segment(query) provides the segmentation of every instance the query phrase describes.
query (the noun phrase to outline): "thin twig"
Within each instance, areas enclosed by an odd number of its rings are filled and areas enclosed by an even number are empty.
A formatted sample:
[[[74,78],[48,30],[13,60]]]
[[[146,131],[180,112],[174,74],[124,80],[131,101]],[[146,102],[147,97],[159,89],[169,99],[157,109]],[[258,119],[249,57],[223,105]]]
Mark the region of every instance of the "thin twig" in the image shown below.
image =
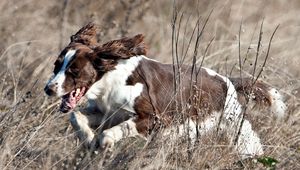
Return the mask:
[[[251,37],[249,45],[246,52],[245,57],[243,61],[243,65],[244,65],[248,58],[249,53],[251,48],[252,40],[253,42],[255,32],[258,25],[258,23],[256,23],[255,27],[252,34],[251,33]]]
[[[264,20],[263,18],[260,29],[258,42],[256,53],[254,66],[252,75],[252,79],[254,79],[257,66],[257,63],[259,55],[261,44],[263,32],[263,30],[262,32]]]
[[[270,51],[273,38],[280,25],[277,25],[277,26],[273,32],[269,41],[269,43],[266,56],[263,63],[261,68],[254,82],[253,83],[254,85],[260,76],[266,64],[267,60],[269,57],[269,53]]]
[[[206,48],[203,56],[200,64],[198,67],[199,67],[197,73],[196,77],[198,77],[198,73],[199,74],[201,69],[203,65],[204,59],[206,58],[208,50],[215,38],[214,36],[209,42]],[[196,80],[197,82],[197,79]]]

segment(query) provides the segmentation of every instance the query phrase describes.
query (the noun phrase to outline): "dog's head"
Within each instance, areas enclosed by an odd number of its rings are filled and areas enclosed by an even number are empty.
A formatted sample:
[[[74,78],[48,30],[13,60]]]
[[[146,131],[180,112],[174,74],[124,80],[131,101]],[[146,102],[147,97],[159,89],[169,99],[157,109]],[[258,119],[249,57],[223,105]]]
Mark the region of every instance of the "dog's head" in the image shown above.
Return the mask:
[[[123,38],[118,40],[114,40],[99,46],[97,42],[96,33],[97,28],[94,24],[90,23],[78,31],[75,35],[71,36],[71,42],[60,54],[54,64],[54,75],[50,78],[44,90],[48,96],[57,96],[62,98],[62,102],[60,108],[61,112],[67,112],[74,108],[80,100],[94,83],[102,78],[104,74],[114,69],[120,59],[127,59],[133,56],[142,55],[146,55],[146,48],[143,40],[144,36],[140,34],[130,38]]]

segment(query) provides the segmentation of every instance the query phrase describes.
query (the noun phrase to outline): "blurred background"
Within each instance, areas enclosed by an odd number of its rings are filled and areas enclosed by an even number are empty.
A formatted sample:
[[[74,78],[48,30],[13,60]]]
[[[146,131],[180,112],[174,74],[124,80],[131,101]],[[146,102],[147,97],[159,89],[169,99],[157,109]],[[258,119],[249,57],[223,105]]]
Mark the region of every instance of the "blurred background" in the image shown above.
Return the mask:
[[[1,0],[0,5],[0,122],[0,169],[35,169],[39,168],[50,169],[85,169],[108,169],[112,168],[121,169],[137,169],[141,168],[150,169],[174,169],[187,168],[198,169],[233,168],[236,156],[231,149],[217,148],[208,142],[207,147],[199,147],[191,159],[185,159],[184,153],[178,152],[164,152],[160,145],[153,148],[145,147],[142,141],[130,139],[115,150],[115,156],[104,162],[101,155],[92,158],[88,158],[75,138],[71,127],[68,122],[68,116],[57,112],[58,99],[48,99],[43,91],[45,83],[52,73],[53,64],[58,54],[69,42],[70,36],[78,31],[82,26],[91,21],[100,25],[99,38],[101,43],[126,36],[132,36],[139,33],[145,34],[145,41],[149,47],[149,57],[164,63],[172,63],[172,22],[174,6],[178,9],[177,29],[181,17],[181,25],[178,38],[178,46],[180,58],[188,50],[185,64],[191,64],[195,41],[194,37],[189,48],[188,43],[198,19],[201,28],[211,12],[200,42],[197,60],[199,64],[205,55],[203,66],[211,68],[224,75],[240,76],[239,59],[239,53],[243,61],[242,76],[252,76],[262,22],[262,38],[258,55],[257,69],[260,70],[267,52],[270,38],[276,27],[280,25],[273,39],[268,60],[260,79],[280,90],[288,107],[286,119],[280,122],[276,121],[272,115],[258,113],[256,119],[256,127],[265,145],[266,155],[278,160],[276,167],[290,169],[299,169],[300,151],[300,51],[299,47],[300,19],[300,0],[226,0],[222,1],[214,0],[180,0],[176,1],[168,0],[164,1],[156,0],[119,0],[115,1],[95,0],[54,0],[50,1],[30,0]],[[243,168],[262,168],[262,164],[250,162],[237,166]]]

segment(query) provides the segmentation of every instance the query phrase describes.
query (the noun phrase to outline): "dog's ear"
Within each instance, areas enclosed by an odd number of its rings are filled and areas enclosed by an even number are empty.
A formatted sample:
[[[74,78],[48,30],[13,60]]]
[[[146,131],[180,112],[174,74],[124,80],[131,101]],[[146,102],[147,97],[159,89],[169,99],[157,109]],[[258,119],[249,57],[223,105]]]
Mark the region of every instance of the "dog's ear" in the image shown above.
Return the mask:
[[[135,36],[130,38],[126,37],[118,40],[114,40],[104,44],[103,45],[96,48],[95,51],[99,57],[109,59],[125,59],[129,58],[133,56],[142,55],[146,55],[147,53],[147,48],[144,42],[144,36],[141,34],[139,34]]]
[[[98,26],[91,22],[89,22],[89,23],[80,29],[76,34],[71,36],[70,39],[71,39],[71,43],[73,42],[77,43],[81,43],[88,46],[96,46],[97,44],[97,35]]]
[[[136,55],[146,55],[147,53],[147,46],[145,44],[144,39],[144,35],[142,34],[138,34],[133,37],[131,38],[125,38],[123,39],[124,43],[124,46],[128,49],[131,54]]]

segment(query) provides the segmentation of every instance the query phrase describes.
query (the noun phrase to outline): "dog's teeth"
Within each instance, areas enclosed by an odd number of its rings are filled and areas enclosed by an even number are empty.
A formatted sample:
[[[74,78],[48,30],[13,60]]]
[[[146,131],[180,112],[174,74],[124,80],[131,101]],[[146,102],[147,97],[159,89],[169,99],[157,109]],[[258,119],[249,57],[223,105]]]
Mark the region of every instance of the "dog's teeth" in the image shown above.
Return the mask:
[[[80,89],[78,87],[76,90],[76,94],[74,95],[78,96],[80,93]]]

